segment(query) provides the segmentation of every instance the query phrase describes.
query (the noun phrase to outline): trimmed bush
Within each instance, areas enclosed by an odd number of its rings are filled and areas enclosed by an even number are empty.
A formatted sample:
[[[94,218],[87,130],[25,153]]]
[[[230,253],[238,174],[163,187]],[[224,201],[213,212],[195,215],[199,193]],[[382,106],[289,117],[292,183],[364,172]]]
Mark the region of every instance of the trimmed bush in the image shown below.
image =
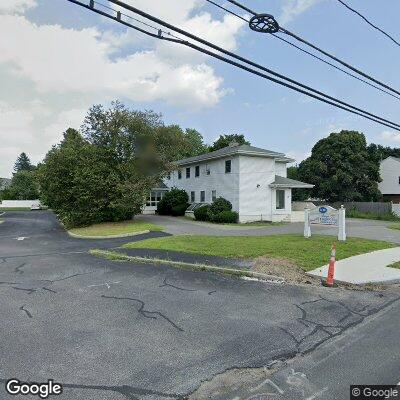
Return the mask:
[[[184,215],[185,211],[189,207],[188,200],[189,200],[188,195],[185,190],[178,189],[173,187],[169,192],[165,193],[164,197],[159,201],[157,208],[157,213],[161,215]]]
[[[209,219],[209,215],[210,205],[205,205],[195,209],[194,212],[195,219],[199,221],[208,221]]]
[[[185,215],[185,212],[189,205],[187,204],[189,203],[184,203],[186,204],[180,204],[172,207],[171,211],[171,215],[176,216],[181,216]]]
[[[212,204],[210,208],[210,214],[216,215],[224,211],[231,211],[232,209],[232,204],[227,200],[221,197],[215,199]]]
[[[212,222],[219,223],[237,223],[238,221],[238,213],[234,211],[226,210],[212,216]]]

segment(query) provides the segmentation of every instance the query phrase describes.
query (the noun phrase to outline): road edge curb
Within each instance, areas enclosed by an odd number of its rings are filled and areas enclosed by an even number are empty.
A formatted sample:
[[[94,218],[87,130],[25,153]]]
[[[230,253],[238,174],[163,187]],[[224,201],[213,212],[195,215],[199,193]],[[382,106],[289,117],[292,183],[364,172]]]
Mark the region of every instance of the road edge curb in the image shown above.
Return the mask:
[[[150,233],[150,230],[146,230],[142,231],[129,233],[117,235],[112,235],[92,236],[85,236],[73,233],[67,230],[68,235],[74,238],[85,239],[111,239],[128,237],[140,235]]]
[[[132,261],[147,264],[167,265],[180,268],[194,270],[207,271],[242,277],[253,278],[276,283],[284,283],[287,281],[282,277],[273,275],[269,275],[257,272],[232,268],[226,268],[213,265],[183,262],[154,258],[149,258],[137,256],[130,256],[119,252],[96,249],[93,249],[88,252],[95,256],[108,258],[108,259],[116,261]]]

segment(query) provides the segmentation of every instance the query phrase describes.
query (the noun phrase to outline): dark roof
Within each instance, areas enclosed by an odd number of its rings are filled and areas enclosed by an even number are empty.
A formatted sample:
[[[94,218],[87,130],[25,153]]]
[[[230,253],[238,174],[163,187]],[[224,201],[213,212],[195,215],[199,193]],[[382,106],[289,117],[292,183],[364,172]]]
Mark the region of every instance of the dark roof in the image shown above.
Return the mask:
[[[269,185],[272,187],[278,187],[297,188],[311,188],[315,186],[310,184],[309,184],[299,181],[275,175],[275,181]]]
[[[167,185],[162,181],[159,181],[156,185],[154,189],[169,189]]]
[[[211,152],[206,153],[201,155],[180,160],[176,161],[176,164],[181,165],[190,164],[211,159],[220,158],[234,155],[238,154],[258,156],[278,159],[278,161],[289,162],[293,162],[294,160],[285,156],[285,154],[272,151],[248,145],[240,145],[236,146],[230,146]]]

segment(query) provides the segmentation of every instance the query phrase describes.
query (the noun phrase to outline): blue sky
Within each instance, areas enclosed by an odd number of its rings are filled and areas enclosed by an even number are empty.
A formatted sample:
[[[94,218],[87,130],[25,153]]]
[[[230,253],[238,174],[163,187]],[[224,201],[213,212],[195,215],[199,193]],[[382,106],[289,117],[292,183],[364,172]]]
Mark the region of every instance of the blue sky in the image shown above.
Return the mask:
[[[223,133],[243,133],[253,145],[287,153],[299,161],[306,157],[316,141],[334,131],[349,129],[363,131],[368,141],[396,147],[399,143],[397,132],[318,102],[229,66],[172,45],[165,45],[147,39],[64,0],[3,0],[0,9],[0,78],[0,114],[0,176],[11,176],[13,163],[20,151],[28,152],[34,162],[38,162],[52,145],[58,142],[67,126],[79,127],[86,110],[93,102],[106,104],[118,98],[130,107],[138,109],[152,109],[163,114],[165,122],[198,129],[209,143]],[[273,69],[351,103],[393,120],[398,120],[399,101],[322,64],[269,36],[252,32],[238,20],[209,5],[203,0],[128,0],[132,4],[203,36]],[[256,11],[272,13],[288,29],[317,44],[395,88],[400,90],[400,49],[334,0],[241,0]],[[400,40],[400,34],[396,17],[400,12],[400,3],[395,0],[380,2],[373,0],[347,0],[350,4]]]

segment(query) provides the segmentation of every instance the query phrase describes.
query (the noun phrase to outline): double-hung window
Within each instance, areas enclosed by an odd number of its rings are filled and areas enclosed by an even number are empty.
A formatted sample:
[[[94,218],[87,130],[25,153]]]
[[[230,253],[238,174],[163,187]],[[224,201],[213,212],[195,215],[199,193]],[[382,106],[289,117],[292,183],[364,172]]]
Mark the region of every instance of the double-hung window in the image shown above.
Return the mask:
[[[180,170],[178,170],[178,179],[182,179],[182,171]]]
[[[186,167],[186,177],[187,179],[190,178],[191,173],[190,168],[189,166],[187,169]]]
[[[205,202],[205,191],[201,191],[200,194],[200,202],[203,203]]]
[[[195,201],[195,191],[191,191],[191,197],[190,195],[191,201],[191,203],[194,203]]]
[[[216,192],[216,190],[212,190],[212,201],[215,201],[217,197]]]
[[[232,165],[232,160],[226,160],[225,163],[225,173],[231,173]]]
[[[199,177],[200,175],[200,166],[195,166],[195,177]]]
[[[276,209],[279,210],[284,210],[285,208],[285,190],[276,190]]]

